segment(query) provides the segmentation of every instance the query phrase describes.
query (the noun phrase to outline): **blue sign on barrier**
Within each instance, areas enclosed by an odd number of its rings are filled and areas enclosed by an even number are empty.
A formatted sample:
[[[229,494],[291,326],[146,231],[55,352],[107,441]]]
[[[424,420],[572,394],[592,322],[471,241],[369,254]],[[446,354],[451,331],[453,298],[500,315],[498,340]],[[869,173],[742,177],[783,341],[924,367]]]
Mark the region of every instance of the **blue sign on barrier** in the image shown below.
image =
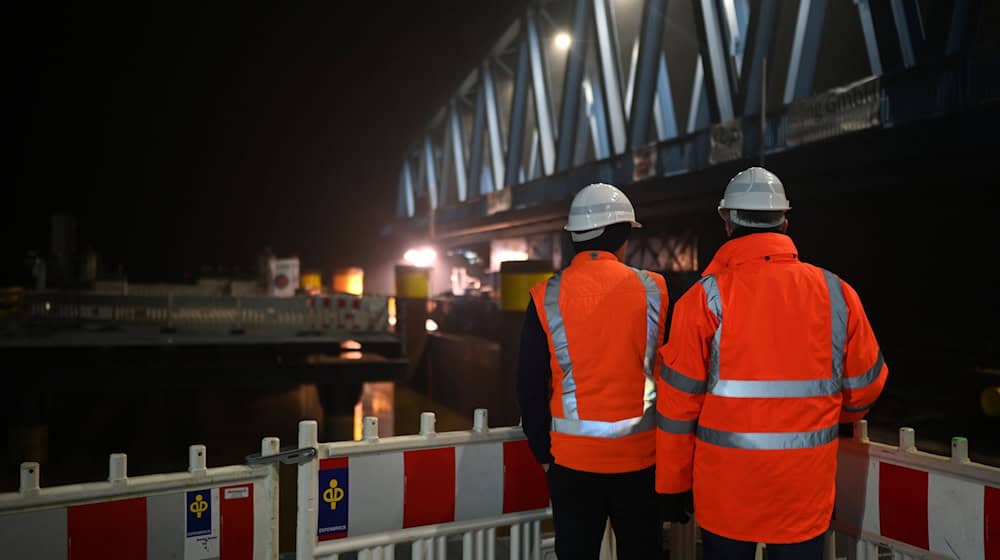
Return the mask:
[[[193,537],[197,536],[208,535],[212,533],[212,492],[210,489],[200,490],[187,492],[186,509],[186,533],[187,537]]]
[[[318,509],[318,539],[322,541],[343,538],[348,536],[348,520],[349,480],[348,457],[321,460],[318,481],[319,504]]]

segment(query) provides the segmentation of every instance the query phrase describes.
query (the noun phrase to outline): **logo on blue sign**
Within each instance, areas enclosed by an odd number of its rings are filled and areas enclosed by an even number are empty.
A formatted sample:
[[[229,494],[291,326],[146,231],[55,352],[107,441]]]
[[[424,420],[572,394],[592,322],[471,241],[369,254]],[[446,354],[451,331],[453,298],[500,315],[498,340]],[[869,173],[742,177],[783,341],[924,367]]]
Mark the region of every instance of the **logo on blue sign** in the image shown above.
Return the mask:
[[[205,490],[191,491],[187,492],[186,509],[186,533],[187,537],[192,537],[212,534],[212,496],[210,488]]]
[[[348,530],[348,501],[349,497],[348,470],[345,460],[342,466],[319,470],[319,492],[320,502],[318,508],[318,534],[319,540],[326,540],[346,537]]]

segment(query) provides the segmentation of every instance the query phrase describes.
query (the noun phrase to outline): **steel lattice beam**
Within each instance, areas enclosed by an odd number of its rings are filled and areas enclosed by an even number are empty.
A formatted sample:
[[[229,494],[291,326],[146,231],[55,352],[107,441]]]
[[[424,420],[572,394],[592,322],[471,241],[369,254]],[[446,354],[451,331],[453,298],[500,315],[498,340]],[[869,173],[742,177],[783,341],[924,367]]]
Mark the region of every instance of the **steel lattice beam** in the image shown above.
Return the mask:
[[[654,107],[654,115],[657,131],[657,138],[661,141],[679,136],[676,115],[674,106],[670,81],[670,77],[665,54],[660,52],[657,76],[656,101]]]
[[[456,182],[456,189],[458,201],[463,202],[467,199],[467,186],[465,144],[461,127],[461,121],[458,114],[457,106],[457,102],[453,100],[450,107],[448,122],[448,130],[446,133],[449,139],[451,150],[450,154],[454,167]]]
[[[619,154],[623,153],[626,147],[626,129],[616,33],[612,9],[611,0],[594,0],[595,25],[599,65],[601,69],[601,81],[603,88],[607,120],[614,153]]]
[[[728,55],[723,38],[720,17],[714,0],[693,0],[695,17],[698,34],[701,58],[704,65],[705,84],[709,99],[709,109],[713,123],[732,120],[735,115],[734,107],[735,69],[731,59]]]
[[[642,24],[639,39],[638,54],[635,64],[635,85],[631,103],[629,126],[629,150],[647,143],[655,93],[657,89],[657,79],[662,53],[661,42],[666,14],[667,0],[647,0],[643,9]]]
[[[741,69],[739,87],[739,101],[738,105],[741,115],[750,115],[758,113],[761,107],[762,83],[765,61],[769,60],[774,41],[779,5],[779,0],[754,0],[751,6],[747,37]]]
[[[882,67],[880,54],[874,20],[871,11],[870,0],[854,0],[857,7],[866,47],[867,54],[871,71],[873,76],[877,76],[882,74]]]
[[[503,184],[504,163],[503,156],[503,140],[500,125],[500,117],[497,100],[492,60],[486,60],[481,67],[481,85],[484,95],[487,129],[490,142],[490,156],[493,185],[494,189],[500,188]]]
[[[423,150],[424,162],[423,167],[426,173],[426,182],[428,195],[431,209],[436,209],[438,206],[438,191],[439,187],[437,179],[437,173],[433,146],[430,134],[425,134]]]
[[[826,0],[801,0],[800,2],[783,99],[786,104],[811,94],[825,15]]]
[[[518,180],[518,174],[520,169],[523,150],[528,85],[529,77],[529,49],[527,36],[523,36],[518,47],[518,53],[510,115],[510,125],[508,129],[508,140],[505,170],[502,182],[497,184],[504,186],[516,184]]]
[[[583,80],[586,67],[586,55],[591,17],[591,0],[575,0],[573,14],[572,41],[567,53],[566,67],[559,125],[558,148],[555,167],[557,171],[564,171],[573,166],[577,143],[576,138],[584,132],[578,127],[581,111],[580,105]]]
[[[488,194],[493,189],[485,189],[487,185],[482,182],[484,141],[486,129],[486,105],[484,88],[480,86],[476,98],[471,136],[471,143],[469,153],[468,181],[467,185],[470,193],[474,195]]]
[[[525,16],[526,37],[529,54],[531,76],[538,144],[544,175],[551,175],[555,168],[555,141],[552,122],[552,112],[549,94],[550,90],[544,50],[538,24],[538,15],[536,9],[532,7]]]

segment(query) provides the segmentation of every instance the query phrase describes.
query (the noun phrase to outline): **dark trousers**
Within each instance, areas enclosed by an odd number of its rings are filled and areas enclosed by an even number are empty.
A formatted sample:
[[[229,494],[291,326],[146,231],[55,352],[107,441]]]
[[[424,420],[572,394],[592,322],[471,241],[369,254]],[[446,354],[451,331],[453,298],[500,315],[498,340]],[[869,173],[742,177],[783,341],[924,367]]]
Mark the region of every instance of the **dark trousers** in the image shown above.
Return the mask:
[[[654,484],[654,467],[630,473],[602,474],[583,472],[552,464],[547,474],[553,512],[556,554],[560,560],[598,560],[606,524],[609,517],[615,534],[618,560],[645,560],[662,558],[662,530]]]
[[[757,543],[730,539],[702,529],[703,560],[753,560],[755,556]],[[766,560],[821,560],[823,556],[824,535],[822,534],[814,538],[804,542],[788,544],[766,544]]]

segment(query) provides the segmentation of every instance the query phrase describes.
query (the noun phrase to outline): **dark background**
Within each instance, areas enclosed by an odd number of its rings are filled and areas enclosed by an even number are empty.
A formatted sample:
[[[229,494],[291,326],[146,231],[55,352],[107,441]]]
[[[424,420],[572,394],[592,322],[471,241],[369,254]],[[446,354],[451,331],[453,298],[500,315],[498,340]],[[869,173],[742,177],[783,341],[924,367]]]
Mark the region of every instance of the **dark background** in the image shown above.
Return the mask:
[[[123,268],[130,281],[177,281],[209,264],[253,269],[255,254],[268,244],[279,255],[299,255],[304,266],[323,269],[363,263],[384,221],[393,218],[401,152],[515,16],[523,2],[423,0],[416,2],[336,2],[179,5],[15,3],[5,11],[3,29],[7,39],[4,134],[11,163],[3,166],[2,239],[0,246],[0,284],[25,280],[24,254],[31,249],[48,254],[51,213],[64,212],[78,217],[80,250],[92,246],[100,255],[102,273]]]

